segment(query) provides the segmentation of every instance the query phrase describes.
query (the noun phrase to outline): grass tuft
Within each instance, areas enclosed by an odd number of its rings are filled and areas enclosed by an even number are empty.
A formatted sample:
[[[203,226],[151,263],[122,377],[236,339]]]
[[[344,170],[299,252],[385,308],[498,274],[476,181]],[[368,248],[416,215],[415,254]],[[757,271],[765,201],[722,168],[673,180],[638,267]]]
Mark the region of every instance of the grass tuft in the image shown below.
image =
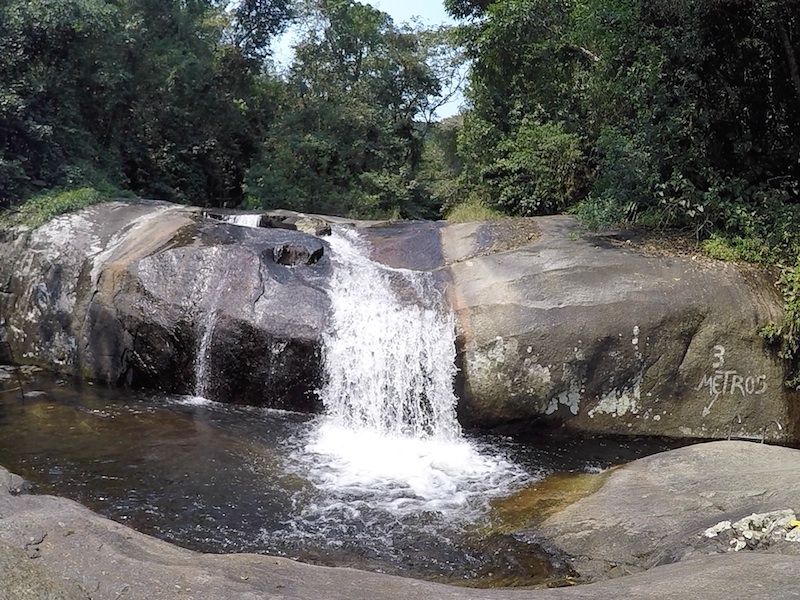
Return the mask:
[[[70,190],[53,190],[37,195],[27,201],[6,217],[6,221],[15,224],[20,224],[35,228],[40,226],[59,215],[75,211],[110,199],[94,188],[87,187]]]

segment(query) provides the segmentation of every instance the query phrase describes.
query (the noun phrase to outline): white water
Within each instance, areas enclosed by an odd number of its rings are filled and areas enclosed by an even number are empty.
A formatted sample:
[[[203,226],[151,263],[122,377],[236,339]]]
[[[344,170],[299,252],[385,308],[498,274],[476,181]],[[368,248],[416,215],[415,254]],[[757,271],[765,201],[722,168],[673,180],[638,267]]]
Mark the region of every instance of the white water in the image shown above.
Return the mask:
[[[256,228],[260,226],[262,214],[241,214],[237,215],[224,215],[223,220],[232,224],[248,227]]]
[[[204,257],[204,264],[198,271],[198,277],[192,290],[191,301],[195,307],[206,305],[208,309],[198,311],[196,318],[195,329],[198,340],[195,351],[194,370],[194,395],[205,399],[209,394],[210,380],[213,375],[213,363],[211,353],[211,348],[219,315],[219,304],[223,293],[228,287],[229,274],[227,273],[217,280],[218,269],[215,268],[221,249],[215,246],[208,249]]]
[[[195,387],[194,391],[195,395],[201,398],[207,398],[209,387],[210,361],[210,348],[216,326],[216,323],[218,315],[217,311],[212,311],[206,320],[202,324],[201,328],[202,334],[196,352],[194,367],[195,383]]]
[[[329,291],[333,313],[322,343],[327,380],[320,394],[327,412],[297,457],[322,497],[309,516],[314,522],[334,522],[344,513],[381,510],[400,516],[436,513],[449,519],[470,520],[484,511],[490,498],[508,494],[529,476],[501,456],[485,453],[463,437],[456,416],[456,398],[453,392],[455,348],[454,318],[436,288],[430,274],[390,268],[374,263],[355,231],[336,228],[329,241],[334,272]]]
[[[334,269],[330,284],[331,317],[329,326],[323,337],[324,363],[327,380],[321,392],[321,398],[330,419],[340,426],[356,431],[363,430],[383,436],[456,440],[461,433],[455,412],[456,398],[453,392],[455,345],[453,316],[444,304],[430,274],[381,266],[371,260],[365,247],[354,230],[341,229],[329,238]]]

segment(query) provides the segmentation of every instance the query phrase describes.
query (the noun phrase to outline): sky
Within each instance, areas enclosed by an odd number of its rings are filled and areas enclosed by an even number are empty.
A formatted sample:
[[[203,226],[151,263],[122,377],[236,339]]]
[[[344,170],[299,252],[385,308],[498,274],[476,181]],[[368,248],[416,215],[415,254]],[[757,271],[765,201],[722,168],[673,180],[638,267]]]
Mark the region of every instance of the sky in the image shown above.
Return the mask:
[[[363,3],[369,4],[378,9],[389,14],[397,26],[406,23],[419,23],[426,26],[434,26],[442,24],[456,24],[448,15],[441,0],[359,0]],[[291,47],[294,33],[291,29],[277,41],[273,57],[280,66],[287,66],[291,60]],[[453,100],[439,108],[436,116],[443,118],[457,114],[464,98],[458,93]]]
[[[442,0],[373,0],[366,2],[378,9],[391,15],[397,25],[412,21],[417,16],[424,25],[438,25],[444,23],[453,24],[454,22],[447,16]]]

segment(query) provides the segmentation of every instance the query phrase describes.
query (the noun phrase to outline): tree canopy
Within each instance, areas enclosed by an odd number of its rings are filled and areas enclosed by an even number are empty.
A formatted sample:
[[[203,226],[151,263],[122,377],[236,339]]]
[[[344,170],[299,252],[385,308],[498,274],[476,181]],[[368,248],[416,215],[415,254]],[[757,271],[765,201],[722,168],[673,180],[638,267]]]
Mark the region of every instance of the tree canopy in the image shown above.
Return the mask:
[[[478,0],[447,0],[452,15],[464,19],[459,35],[473,62],[469,93],[470,105],[458,148],[464,161],[462,176],[467,192],[512,214],[541,214],[574,207],[593,225],[625,220],[693,227],[700,238],[720,231],[743,237],[761,237],[763,251],[774,254],[798,249],[780,224],[795,221],[800,193],[800,85],[797,54],[800,47],[800,3],[796,0],[652,0],[505,0],[489,3]]]
[[[0,4],[0,207],[8,208],[45,191],[90,187],[208,206],[283,207],[357,216],[435,217],[466,201],[516,216],[575,211],[591,226],[621,221],[690,228],[701,239],[726,239],[751,260],[788,260],[800,247],[792,225],[800,216],[800,68],[800,0],[445,0],[446,9],[460,22],[453,30],[428,30],[394,23],[388,14],[356,0],[3,0]],[[468,61],[467,106],[460,116],[438,123],[434,116],[462,57]],[[285,72],[273,68],[269,53],[274,38],[291,25],[298,31],[294,59]]]

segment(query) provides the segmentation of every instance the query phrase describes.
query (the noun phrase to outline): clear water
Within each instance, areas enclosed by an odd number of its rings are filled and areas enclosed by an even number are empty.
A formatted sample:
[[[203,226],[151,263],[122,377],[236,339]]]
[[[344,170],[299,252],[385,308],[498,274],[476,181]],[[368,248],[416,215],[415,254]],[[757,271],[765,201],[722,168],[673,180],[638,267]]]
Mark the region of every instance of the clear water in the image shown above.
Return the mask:
[[[324,422],[317,416],[216,403],[192,397],[144,395],[39,376],[24,379],[26,401],[20,399],[14,375],[0,376],[0,464],[30,481],[34,493],[52,493],[72,498],[107,516],[139,530],[192,549],[210,552],[255,552],[275,554],[321,564],[347,566],[447,581],[477,580],[504,567],[517,583],[534,583],[549,576],[547,557],[509,537],[495,537],[485,530],[485,515],[453,522],[448,515],[465,507],[461,501],[452,502],[448,492],[437,497],[408,490],[415,480],[400,472],[395,485],[374,486],[369,448],[362,453],[364,477],[350,464],[346,482],[328,454],[302,453],[312,448]],[[539,434],[522,443],[506,437],[466,437],[482,454],[505,459],[533,481],[548,473],[602,469],[671,446],[661,440],[557,439]],[[440,457],[432,470],[447,473],[447,459]],[[435,460],[421,455],[422,467]],[[335,479],[335,485],[326,488],[325,478]]]

